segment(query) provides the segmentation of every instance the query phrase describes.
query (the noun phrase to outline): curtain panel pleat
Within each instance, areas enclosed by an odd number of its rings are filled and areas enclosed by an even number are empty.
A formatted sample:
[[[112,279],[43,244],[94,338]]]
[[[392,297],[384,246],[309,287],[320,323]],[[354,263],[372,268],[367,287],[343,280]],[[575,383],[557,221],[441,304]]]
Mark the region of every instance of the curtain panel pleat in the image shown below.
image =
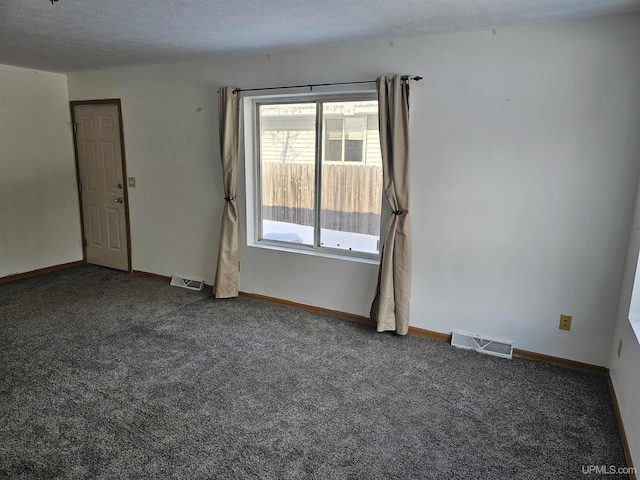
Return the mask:
[[[223,185],[225,196],[225,202],[223,210],[218,258],[214,288],[215,298],[238,297],[238,264],[239,260],[238,247],[238,209],[236,200],[239,138],[239,95],[234,93],[235,87],[224,87],[219,90],[218,97],[220,148],[223,177]]]
[[[380,140],[382,156],[384,193],[393,212],[388,224],[381,256],[377,288],[370,314],[372,320],[376,323],[378,332],[393,331],[400,335],[408,334],[411,285],[411,243],[409,205],[409,80],[403,80],[399,74],[391,78],[382,76],[377,79]]]

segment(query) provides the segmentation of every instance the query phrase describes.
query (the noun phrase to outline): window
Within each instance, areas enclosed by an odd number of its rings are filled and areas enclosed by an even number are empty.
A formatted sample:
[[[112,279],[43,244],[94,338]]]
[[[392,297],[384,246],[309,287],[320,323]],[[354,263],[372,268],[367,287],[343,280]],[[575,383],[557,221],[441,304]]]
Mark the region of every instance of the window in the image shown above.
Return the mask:
[[[354,116],[349,117],[329,118],[325,117],[323,162],[364,162],[364,146],[366,134],[366,115]]]
[[[633,285],[629,310],[628,319],[636,335],[638,342],[640,342],[640,257],[636,262],[636,268],[634,281]]]
[[[334,254],[370,258],[379,258],[382,197],[382,166],[379,139],[377,113],[378,108],[375,94],[259,97],[245,99],[245,116],[253,120],[245,124],[247,154],[248,190],[254,193],[252,216],[248,239],[254,246],[282,247],[310,253]]]

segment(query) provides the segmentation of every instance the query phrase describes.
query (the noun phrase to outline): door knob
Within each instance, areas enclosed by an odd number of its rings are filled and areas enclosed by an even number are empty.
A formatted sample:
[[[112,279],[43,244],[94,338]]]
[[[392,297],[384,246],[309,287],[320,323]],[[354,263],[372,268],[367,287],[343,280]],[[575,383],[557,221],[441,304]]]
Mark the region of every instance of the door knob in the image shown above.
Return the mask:
[[[115,202],[118,203],[122,204],[123,202],[123,198],[121,197],[119,197],[115,199]]]

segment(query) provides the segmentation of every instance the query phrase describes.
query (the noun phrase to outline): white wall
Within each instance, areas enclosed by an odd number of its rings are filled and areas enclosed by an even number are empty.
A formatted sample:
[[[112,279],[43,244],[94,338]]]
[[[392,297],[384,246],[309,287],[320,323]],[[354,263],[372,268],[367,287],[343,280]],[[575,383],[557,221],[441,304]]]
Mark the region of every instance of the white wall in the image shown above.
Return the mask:
[[[634,465],[640,466],[640,324],[635,325],[635,333],[629,320],[629,309],[640,248],[640,185],[639,187],[629,241],[622,285],[609,366],[611,378],[615,389]],[[618,344],[622,339],[622,348],[620,357],[618,357]]]
[[[82,256],[79,210],[70,117],[67,80],[66,75],[0,65],[0,277],[79,260]]]
[[[214,58],[172,65],[146,66],[69,74],[71,99],[122,98],[129,175],[137,177],[138,187],[130,191],[134,269],[163,274],[182,273],[213,280],[223,197],[218,156],[216,87],[223,85],[250,87],[372,79],[381,73],[421,74],[425,79],[411,89],[412,167],[412,214],[415,244],[411,325],[444,333],[457,329],[510,338],[518,348],[607,366],[638,176],[640,147],[640,16],[577,21],[478,33],[356,43],[270,55],[229,59]],[[377,276],[376,266],[242,247],[241,290],[367,315]],[[558,331],[559,313],[574,315],[572,332]]]

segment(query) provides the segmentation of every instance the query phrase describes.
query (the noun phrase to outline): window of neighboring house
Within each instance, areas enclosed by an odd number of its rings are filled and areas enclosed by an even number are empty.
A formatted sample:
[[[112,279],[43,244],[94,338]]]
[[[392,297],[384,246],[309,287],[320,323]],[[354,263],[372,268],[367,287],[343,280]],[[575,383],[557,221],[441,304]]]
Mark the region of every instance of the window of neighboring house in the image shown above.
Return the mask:
[[[248,221],[249,243],[255,246],[280,247],[311,253],[335,254],[374,259],[379,258],[382,202],[382,167],[378,128],[377,101],[375,93],[332,95],[260,97],[245,99],[245,119],[251,113],[251,120],[245,123],[247,171],[247,190],[254,194]]]
[[[366,115],[354,115],[350,117],[330,118],[325,117],[324,132],[324,142],[323,161],[328,162],[365,162],[365,151],[364,147],[366,140]]]

